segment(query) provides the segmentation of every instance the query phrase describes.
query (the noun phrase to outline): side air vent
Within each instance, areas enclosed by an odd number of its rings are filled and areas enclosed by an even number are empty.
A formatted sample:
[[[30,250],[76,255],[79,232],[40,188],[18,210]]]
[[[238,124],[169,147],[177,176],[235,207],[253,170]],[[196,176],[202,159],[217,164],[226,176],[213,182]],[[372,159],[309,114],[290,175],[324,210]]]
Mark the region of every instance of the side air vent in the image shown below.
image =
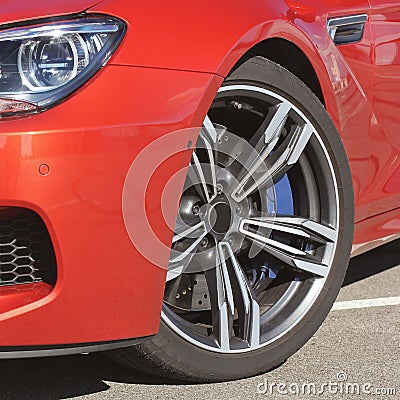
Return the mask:
[[[363,38],[365,24],[369,17],[365,14],[360,15],[356,15],[329,19],[327,25],[327,29],[329,34],[336,45],[340,45],[354,43],[358,42]]]

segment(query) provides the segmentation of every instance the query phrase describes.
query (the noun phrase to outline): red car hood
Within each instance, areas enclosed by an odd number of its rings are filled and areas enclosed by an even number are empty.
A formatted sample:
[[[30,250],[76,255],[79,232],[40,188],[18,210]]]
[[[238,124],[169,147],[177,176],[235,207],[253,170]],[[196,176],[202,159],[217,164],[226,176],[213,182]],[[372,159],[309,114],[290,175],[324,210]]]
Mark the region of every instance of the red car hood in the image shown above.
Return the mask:
[[[98,0],[72,0],[64,1],[50,0],[28,1],[4,0],[0,0],[0,24],[17,22],[21,21],[48,17],[58,15],[64,15],[78,13],[83,11],[97,4],[103,2]]]

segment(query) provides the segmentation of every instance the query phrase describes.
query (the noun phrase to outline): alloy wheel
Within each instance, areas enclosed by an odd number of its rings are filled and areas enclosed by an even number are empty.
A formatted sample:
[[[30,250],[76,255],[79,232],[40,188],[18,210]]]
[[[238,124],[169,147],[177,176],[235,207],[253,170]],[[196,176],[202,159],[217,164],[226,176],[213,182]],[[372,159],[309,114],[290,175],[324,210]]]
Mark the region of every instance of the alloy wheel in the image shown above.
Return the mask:
[[[173,240],[162,314],[162,318],[166,325],[185,340],[201,348],[218,353],[235,353],[252,351],[273,342],[293,328],[310,309],[321,292],[332,265],[338,239],[338,223],[339,207],[337,182],[328,149],[311,120],[299,108],[295,101],[260,86],[247,84],[228,84],[220,89],[206,117],[193,154],[180,204]]]

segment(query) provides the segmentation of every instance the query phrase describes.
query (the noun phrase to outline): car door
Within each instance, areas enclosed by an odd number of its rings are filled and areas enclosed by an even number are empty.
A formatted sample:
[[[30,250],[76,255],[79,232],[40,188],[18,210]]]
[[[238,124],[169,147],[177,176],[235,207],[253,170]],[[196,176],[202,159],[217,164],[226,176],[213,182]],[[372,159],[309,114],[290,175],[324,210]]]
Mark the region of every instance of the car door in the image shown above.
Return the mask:
[[[400,2],[396,0],[370,0],[372,6],[370,23],[374,45],[373,111],[371,126],[371,173],[372,171],[370,194],[371,198],[369,214],[376,215],[400,207]]]

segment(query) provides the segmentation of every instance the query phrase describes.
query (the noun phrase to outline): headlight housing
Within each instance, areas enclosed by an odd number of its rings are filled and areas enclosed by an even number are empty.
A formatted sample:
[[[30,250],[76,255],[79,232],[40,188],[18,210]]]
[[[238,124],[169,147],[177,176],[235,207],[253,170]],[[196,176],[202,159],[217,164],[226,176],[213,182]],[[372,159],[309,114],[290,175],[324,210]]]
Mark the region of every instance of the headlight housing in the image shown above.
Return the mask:
[[[4,117],[37,112],[44,110],[56,104],[73,92],[97,72],[107,61],[119,44],[125,31],[125,24],[118,19],[106,16],[83,16],[71,19],[61,20],[24,27],[11,28],[0,31],[0,117]]]

